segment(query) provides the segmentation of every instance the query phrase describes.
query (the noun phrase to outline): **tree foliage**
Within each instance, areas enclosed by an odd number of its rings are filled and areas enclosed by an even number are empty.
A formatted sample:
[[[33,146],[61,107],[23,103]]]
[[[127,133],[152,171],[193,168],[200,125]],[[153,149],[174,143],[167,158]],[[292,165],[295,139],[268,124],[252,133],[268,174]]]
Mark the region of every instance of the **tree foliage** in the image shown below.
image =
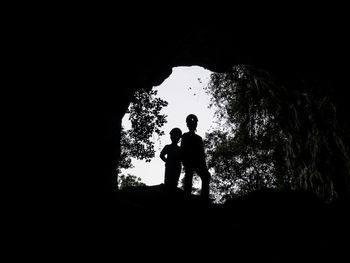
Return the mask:
[[[129,136],[127,130],[126,132],[123,126],[121,129],[121,136],[120,143],[121,151],[117,169],[117,174],[120,174],[122,169],[127,169],[132,168],[134,167],[132,163],[131,154],[130,152],[132,148],[133,147]]]
[[[343,145],[345,131],[340,130],[337,122],[336,107],[332,98],[332,94],[324,92],[319,88],[317,93],[313,87],[318,84],[301,82],[299,87],[288,88],[275,80],[265,71],[244,65],[233,67],[230,72],[222,73],[213,73],[209,84],[206,89],[211,96],[212,105],[217,107],[216,115],[222,124],[220,128],[206,135],[206,143],[209,167],[213,170],[212,189],[218,194],[218,198],[224,199],[226,195],[230,196],[262,188],[262,187],[302,189],[312,190],[321,196],[329,199],[337,194],[334,184],[334,164],[340,165],[345,169],[349,160],[349,152]],[[343,163],[339,164],[338,155],[342,156]]]
[[[134,97],[127,112],[129,115],[129,119],[131,122],[131,129],[126,134],[129,138],[130,142],[128,151],[130,156],[139,159],[144,159],[149,162],[153,158],[155,153],[153,141],[151,139],[154,134],[160,136],[165,134],[160,128],[166,123],[166,115],[160,113],[163,107],[167,106],[168,102],[157,97],[157,90],[146,91],[142,89],[135,93]]]
[[[167,106],[168,102],[160,98],[156,97],[158,91],[154,90],[148,91],[142,89],[135,92],[133,99],[126,113],[129,115],[129,119],[131,123],[131,129],[126,130],[122,127],[121,134],[121,154],[117,170],[117,174],[121,174],[121,169],[133,168],[132,162],[132,158],[135,158],[149,162],[155,155],[154,143],[152,139],[154,135],[160,136],[165,133],[160,129],[166,122],[166,115],[160,113],[163,107]],[[132,179],[131,175],[128,177],[121,177],[127,180]]]
[[[145,185],[142,181],[141,183],[141,178],[134,176],[136,175],[131,175],[129,174],[127,175],[120,175],[118,178],[118,189],[122,189],[126,187],[133,186],[145,186]]]

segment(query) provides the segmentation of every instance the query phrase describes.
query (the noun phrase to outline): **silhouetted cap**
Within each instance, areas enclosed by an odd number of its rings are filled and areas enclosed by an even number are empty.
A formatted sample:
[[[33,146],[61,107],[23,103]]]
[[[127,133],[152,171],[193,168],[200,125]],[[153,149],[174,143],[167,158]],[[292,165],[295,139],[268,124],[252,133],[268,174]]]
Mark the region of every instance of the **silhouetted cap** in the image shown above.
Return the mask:
[[[187,124],[189,122],[198,122],[198,119],[196,115],[192,114],[191,114],[187,116],[186,120]]]
[[[170,134],[173,134],[180,137],[182,136],[182,132],[181,129],[177,128],[173,128],[170,132]]]

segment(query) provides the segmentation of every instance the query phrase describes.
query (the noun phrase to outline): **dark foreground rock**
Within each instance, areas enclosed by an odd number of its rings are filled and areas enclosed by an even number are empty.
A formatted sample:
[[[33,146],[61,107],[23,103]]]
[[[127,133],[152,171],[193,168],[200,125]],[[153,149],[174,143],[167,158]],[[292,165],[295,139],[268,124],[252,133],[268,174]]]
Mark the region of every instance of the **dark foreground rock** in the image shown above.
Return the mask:
[[[40,219],[33,209],[15,222],[17,234],[13,228],[9,229],[12,239],[6,240],[18,245],[15,254],[27,257],[31,254],[38,255],[44,259],[91,261],[100,262],[111,260],[126,262],[141,261],[175,261],[196,261],[265,262],[343,262],[349,246],[349,217],[346,212],[348,203],[325,204],[309,193],[268,190],[253,192],[222,204],[205,203],[197,195],[186,199],[181,189],[171,193],[167,192],[163,185],[127,188],[114,194],[85,199],[81,197],[80,202],[73,202],[66,207],[55,207],[54,212],[40,211]]]
[[[122,213],[119,219],[120,234],[125,242],[126,252],[131,248],[142,251],[146,256],[150,251],[165,252],[165,260],[170,260],[174,257],[179,259],[204,259],[209,258],[220,260],[231,258],[233,260],[269,260],[269,262],[301,262],[305,260],[311,262],[322,261],[339,262],[346,251],[346,237],[349,233],[344,205],[326,204],[311,194],[303,192],[266,190],[254,192],[222,204],[205,203],[196,195],[187,200],[180,189],[172,194],[167,193],[162,185],[157,186],[133,188],[122,190],[118,198]]]

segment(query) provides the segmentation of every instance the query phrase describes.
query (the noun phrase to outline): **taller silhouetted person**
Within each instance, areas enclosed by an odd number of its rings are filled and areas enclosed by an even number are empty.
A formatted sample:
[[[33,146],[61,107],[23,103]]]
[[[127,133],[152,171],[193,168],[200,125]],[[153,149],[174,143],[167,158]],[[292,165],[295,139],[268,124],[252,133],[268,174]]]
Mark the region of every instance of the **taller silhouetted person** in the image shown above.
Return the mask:
[[[184,187],[184,191],[187,196],[191,196],[193,175],[195,171],[201,179],[202,184],[201,187],[201,196],[205,201],[209,200],[209,190],[210,174],[207,168],[205,157],[204,146],[203,142],[202,137],[196,134],[196,130],[198,122],[198,118],[193,114],[189,114],[186,119],[186,122],[189,132],[183,134],[181,144],[181,152],[182,156],[183,164],[185,170]]]

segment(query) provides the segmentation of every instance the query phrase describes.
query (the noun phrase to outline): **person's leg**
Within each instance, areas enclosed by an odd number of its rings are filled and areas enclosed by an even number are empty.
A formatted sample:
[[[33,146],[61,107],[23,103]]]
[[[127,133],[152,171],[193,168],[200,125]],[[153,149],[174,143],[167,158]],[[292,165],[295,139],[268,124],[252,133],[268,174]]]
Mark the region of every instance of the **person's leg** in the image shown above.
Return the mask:
[[[173,177],[173,184],[175,189],[177,188],[181,172],[181,168],[183,167],[179,166],[174,168],[174,173],[172,179]]]
[[[170,179],[171,177],[170,173],[172,172],[170,170],[167,166],[165,169],[164,181],[164,185],[167,186],[170,184]]]
[[[198,171],[198,175],[200,176],[202,183],[201,191],[201,195],[202,199],[207,200],[209,200],[209,188],[210,178],[210,174],[206,167],[201,167]]]
[[[178,174],[176,170],[172,170],[170,175],[169,178],[168,182],[169,188],[173,191],[175,191],[177,187],[179,178]]]
[[[185,168],[184,186],[184,192],[186,196],[190,196],[191,195],[192,187],[193,171],[193,169],[189,168]]]

